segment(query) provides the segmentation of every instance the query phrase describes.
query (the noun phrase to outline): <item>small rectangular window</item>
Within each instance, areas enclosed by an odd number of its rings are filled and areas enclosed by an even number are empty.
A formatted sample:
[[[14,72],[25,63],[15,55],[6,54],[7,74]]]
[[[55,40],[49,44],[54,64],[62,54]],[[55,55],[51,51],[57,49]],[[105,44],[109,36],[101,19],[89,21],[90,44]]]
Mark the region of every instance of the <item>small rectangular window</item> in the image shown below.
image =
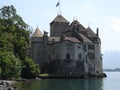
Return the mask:
[[[81,54],[79,54],[79,59],[81,59]]]
[[[77,47],[80,48],[80,46]]]
[[[57,61],[59,58],[58,57],[58,53],[56,56]]]
[[[90,59],[95,59],[95,57],[94,53],[88,53],[89,60]]]
[[[51,60],[51,57],[49,55],[49,60]]]
[[[88,47],[89,50],[94,50],[94,45],[93,44],[89,44]]]
[[[66,55],[66,59],[70,59],[70,53],[67,53]]]
[[[84,51],[88,50],[86,49],[86,45],[84,45]]]

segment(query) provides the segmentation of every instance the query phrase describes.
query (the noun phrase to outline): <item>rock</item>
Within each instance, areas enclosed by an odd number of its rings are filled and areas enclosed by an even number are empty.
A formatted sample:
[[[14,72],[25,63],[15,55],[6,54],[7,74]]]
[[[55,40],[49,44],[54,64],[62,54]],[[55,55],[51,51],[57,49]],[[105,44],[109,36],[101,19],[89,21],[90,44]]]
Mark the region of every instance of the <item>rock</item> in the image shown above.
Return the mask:
[[[12,84],[16,83],[13,81],[1,80],[0,80],[0,90],[17,90],[17,88],[12,86],[14,85]]]

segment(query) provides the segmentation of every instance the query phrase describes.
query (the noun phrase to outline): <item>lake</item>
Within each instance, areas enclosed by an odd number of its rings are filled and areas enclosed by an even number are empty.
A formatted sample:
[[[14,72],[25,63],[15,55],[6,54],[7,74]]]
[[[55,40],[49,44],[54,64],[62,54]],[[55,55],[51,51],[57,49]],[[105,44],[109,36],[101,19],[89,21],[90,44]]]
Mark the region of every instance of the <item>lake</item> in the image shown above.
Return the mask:
[[[120,90],[120,72],[106,72],[107,76],[106,78],[90,79],[45,79],[37,80],[33,80],[26,82],[17,83],[18,90]]]

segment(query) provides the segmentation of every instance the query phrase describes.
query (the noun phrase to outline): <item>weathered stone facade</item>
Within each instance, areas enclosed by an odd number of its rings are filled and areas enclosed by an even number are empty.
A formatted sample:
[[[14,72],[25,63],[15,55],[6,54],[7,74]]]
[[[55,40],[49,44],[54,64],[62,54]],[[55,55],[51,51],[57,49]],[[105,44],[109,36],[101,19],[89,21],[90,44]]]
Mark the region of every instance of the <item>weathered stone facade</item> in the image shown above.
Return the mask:
[[[101,44],[101,42],[99,37],[99,33],[98,28],[96,34],[94,33],[90,27],[86,28],[82,25],[76,20],[74,20],[70,25],[69,23],[62,15],[58,15],[50,24],[50,35],[49,37],[47,32],[44,32],[44,34],[40,33],[42,32],[37,28],[35,31],[32,37],[31,38],[31,44],[29,50],[28,49],[29,56],[31,56],[36,63],[39,63],[42,73],[62,74],[66,75],[75,76],[94,75],[99,75],[103,73],[102,64]]]

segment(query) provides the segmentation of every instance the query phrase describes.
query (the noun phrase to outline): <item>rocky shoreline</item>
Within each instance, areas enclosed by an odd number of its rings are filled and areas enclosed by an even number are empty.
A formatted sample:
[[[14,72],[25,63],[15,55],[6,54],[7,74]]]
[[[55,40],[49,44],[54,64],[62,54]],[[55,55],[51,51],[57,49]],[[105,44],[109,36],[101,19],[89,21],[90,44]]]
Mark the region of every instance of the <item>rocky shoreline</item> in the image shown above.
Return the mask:
[[[103,74],[94,76],[89,75],[87,76],[80,76],[76,77],[72,76],[68,76],[53,74],[42,74],[37,78],[35,79],[85,79],[96,78],[100,78],[107,77],[107,76],[104,72]],[[0,80],[0,90],[18,90],[16,86],[15,88],[14,84],[17,82],[25,82],[29,80],[25,79],[22,79],[20,80],[13,81],[9,80]]]
[[[18,89],[14,86],[12,85],[16,82],[14,81],[4,80],[0,80],[0,90],[16,90]]]

